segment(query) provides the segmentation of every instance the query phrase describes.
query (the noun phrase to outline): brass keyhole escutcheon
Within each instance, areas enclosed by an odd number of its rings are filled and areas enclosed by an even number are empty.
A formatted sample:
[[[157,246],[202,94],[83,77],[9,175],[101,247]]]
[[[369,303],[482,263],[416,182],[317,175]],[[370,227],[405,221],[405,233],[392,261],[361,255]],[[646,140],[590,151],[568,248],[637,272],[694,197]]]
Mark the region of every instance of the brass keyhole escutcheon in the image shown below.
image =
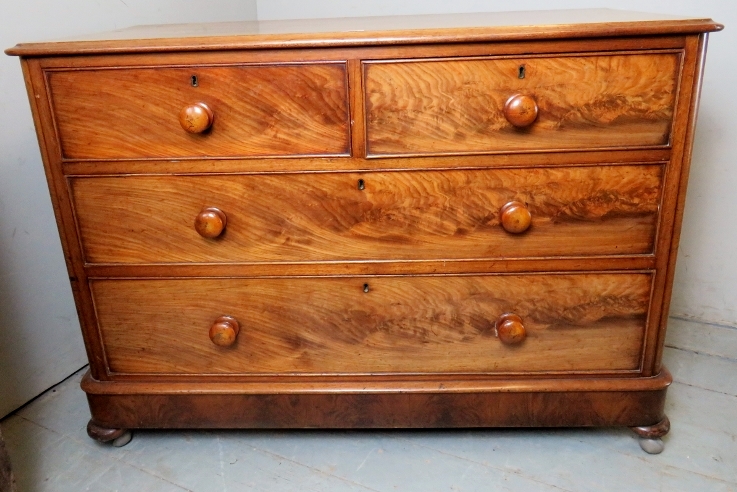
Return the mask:
[[[365,188],[365,183],[363,179],[359,179],[357,185],[358,190],[364,190]]]
[[[368,293],[370,289],[369,288],[369,284],[367,283],[366,282],[363,286],[363,291],[364,293]]]

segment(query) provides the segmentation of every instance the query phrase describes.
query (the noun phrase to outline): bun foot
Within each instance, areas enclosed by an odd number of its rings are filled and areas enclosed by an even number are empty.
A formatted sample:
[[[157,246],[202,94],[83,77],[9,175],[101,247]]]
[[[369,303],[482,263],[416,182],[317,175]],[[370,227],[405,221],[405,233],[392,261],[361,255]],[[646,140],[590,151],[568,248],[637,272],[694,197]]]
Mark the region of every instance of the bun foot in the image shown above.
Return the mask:
[[[665,417],[659,423],[649,426],[632,427],[631,429],[639,436],[639,443],[641,448],[646,452],[650,454],[660,454],[664,449],[664,444],[661,438],[669,432],[670,428],[669,418]]]
[[[91,419],[87,426],[87,432],[88,436],[97,441],[102,443],[111,442],[114,447],[122,447],[129,443],[132,438],[132,433],[126,429],[113,429],[102,427],[96,424]]]

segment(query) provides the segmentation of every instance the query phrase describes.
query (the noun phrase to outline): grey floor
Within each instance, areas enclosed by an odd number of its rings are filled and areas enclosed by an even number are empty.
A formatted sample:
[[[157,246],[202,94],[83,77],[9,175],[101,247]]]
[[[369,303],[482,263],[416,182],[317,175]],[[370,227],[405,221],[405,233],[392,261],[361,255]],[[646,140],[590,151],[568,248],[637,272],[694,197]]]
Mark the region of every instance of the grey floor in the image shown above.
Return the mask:
[[[90,441],[84,430],[89,416],[84,395],[79,388],[81,371],[1,422],[20,491],[229,491],[252,490],[277,491],[353,491],[598,490],[737,491],[737,329],[671,319],[665,359],[676,380],[669,391],[667,411],[673,425],[662,454],[650,457],[641,451],[633,434],[626,429],[494,430],[364,432],[360,431],[142,431],[123,449]]]

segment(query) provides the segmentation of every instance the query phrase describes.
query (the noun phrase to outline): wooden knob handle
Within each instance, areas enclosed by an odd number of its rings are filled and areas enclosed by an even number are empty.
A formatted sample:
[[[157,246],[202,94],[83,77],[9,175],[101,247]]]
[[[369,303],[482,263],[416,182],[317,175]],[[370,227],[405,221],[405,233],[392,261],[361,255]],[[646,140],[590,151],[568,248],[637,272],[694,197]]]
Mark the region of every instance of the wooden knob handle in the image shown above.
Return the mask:
[[[179,115],[179,120],[182,127],[187,132],[195,134],[202,133],[211,127],[214,119],[214,114],[210,108],[203,102],[197,102],[182,109]]]
[[[504,343],[510,345],[520,344],[526,338],[526,331],[521,319],[518,315],[511,313],[502,314],[497,320],[495,328],[497,337]]]
[[[503,227],[507,232],[518,234],[527,230],[531,224],[531,214],[523,202],[515,201],[511,201],[504,205],[500,210],[500,220]]]
[[[239,322],[233,317],[229,316],[221,316],[216,319],[209,331],[209,336],[212,342],[216,345],[225,347],[230,346],[234,343],[240,330]]]
[[[508,122],[517,127],[523,128],[532,124],[536,119],[538,115],[538,107],[536,102],[532,97],[525,95],[517,94],[510,97],[506,102],[504,108],[504,114]]]
[[[226,226],[227,218],[224,212],[217,208],[213,207],[209,207],[203,209],[197,216],[195,220],[195,228],[198,234],[206,238],[215,238],[221,235]]]

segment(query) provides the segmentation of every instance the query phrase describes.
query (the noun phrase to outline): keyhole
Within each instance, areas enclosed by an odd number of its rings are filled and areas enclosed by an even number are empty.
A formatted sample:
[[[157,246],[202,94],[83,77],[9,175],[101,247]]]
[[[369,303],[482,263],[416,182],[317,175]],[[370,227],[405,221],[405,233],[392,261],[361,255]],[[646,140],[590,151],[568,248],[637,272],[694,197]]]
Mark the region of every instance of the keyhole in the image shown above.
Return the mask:
[[[369,285],[370,284],[366,283],[363,285],[363,289],[364,293],[368,293],[369,291]]]
[[[197,87],[198,85],[198,79],[197,75],[192,75],[191,78],[191,86],[193,87]]]
[[[518,78],[520,79],[524,79],[526,74],[526,70],[525,65],[520,65],[518,69]]]
[[[365,188],[365,183],[363,179],[359,179],[358,182],[357,186],[358,190],[364,190]]]

